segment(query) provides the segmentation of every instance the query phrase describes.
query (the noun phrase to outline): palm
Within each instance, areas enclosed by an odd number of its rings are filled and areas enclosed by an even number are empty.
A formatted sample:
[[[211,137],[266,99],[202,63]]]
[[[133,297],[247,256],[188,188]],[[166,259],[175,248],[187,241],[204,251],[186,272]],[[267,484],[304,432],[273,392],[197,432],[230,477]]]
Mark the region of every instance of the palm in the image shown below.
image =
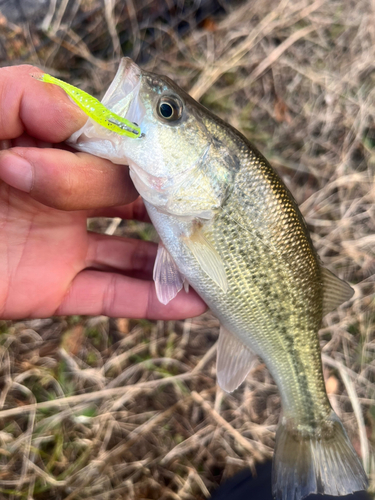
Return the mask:
[[[126,167],[82,153],[74,153],[61,144],[86,121],[86,116],[69,100],[61,89],[42,84],[29,76],[39,70],[29,65],[10,68],[0,68],[0,226],[1,230],[0,261],[0,318],[15,319],[30,317],[46,317],[56,314],[78,314],[177,319],[196,315],[204,311],[205,305],[197,295],[181,293],[166,307],[158,302],[152,280],[152,269],[156,251],[155,245],[147,242],[86,232],[87,215],[119,216],[125,218],[144,218],[145,211],[130,180]]]
[[[21,192],[1,182],[0,187],[0,225],[2,229],[2,243],[0,253],[0,270],[3,284],[0,290],[0,312],[2,317],[43,317],[53,315],[61,304],[75,276],[85,267],[88,248],[88,235],[86,229],[86,211],[66,212],[47,207]]]
[[[170,319],[177,319],[197,315],[205,310],[205,305],[195,293],[191,292],[188,296],[183,292],[165,307],[158,302],[151,276],[157,246],[148,242],[87,232],[86,225],[88,215],[118,215],[127,218],[136,216],[142,219],[145,213],[140,199],[126,206],[110,209],[65,211],[49,207],[0,181],[0,226],[2,230],[2,243],[0,247],[0,273],[3,278],[0,287],[0,318],[12,319],[38,317],[48,317],[55,314],[83,314]],[[142,276],[143,280],[127,276],[127,274]]]

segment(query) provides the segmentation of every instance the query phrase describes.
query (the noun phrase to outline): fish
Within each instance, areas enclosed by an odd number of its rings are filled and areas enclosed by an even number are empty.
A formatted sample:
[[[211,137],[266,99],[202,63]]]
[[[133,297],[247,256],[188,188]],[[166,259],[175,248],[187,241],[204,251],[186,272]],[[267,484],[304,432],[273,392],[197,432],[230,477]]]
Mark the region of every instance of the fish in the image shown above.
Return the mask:
[[[231,392],[241,384],[249,372],[255,355],[261,356],[281,392],[282,412],[276,434],[273,464],[273,494],[276,500],[299,500],[312,493],[342,496],[368,487],[367,476],[342,424],[329,402],[324,383],[318,333],[323,316],[351,298],[353,291],[350,286],[323,267],[313,246],[307,226],[293,197],[279,176],[262,154],[239,132],[193,99],[169,78],[142,70],[129,58],[123,58],[113,81],[102,100],[103,106],[141,129],[137,137],[118,134],[89,117],[85,125],[71,136],[68,143],[76,149],[93,154],[120,164],[128,164],[133,182],[142,198],[160,238],[154,269],[156,293],[161,303],[166,304],[183,288],[193,287],[217,317],[221,324],[217,351],[217,381],[223,390]]]

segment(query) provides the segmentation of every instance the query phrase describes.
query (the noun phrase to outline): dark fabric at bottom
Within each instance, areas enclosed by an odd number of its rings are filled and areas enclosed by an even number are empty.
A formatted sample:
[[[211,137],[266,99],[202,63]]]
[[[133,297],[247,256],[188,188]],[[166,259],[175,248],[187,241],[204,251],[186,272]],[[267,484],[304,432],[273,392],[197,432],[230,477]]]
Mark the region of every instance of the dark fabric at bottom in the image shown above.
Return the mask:
[[[272,462],[268,462],[257,467],[257,476],[253,477],[249,469],[244,470],[228,480],[216,490],[212,493],[211,500],[274,500],[272,494],[271,486],[272,474]],[[372,500],[367,492],[357,492],[350,495],[338,497],[327,495],[319,495],[313,494],[306,497],[306,500]]]

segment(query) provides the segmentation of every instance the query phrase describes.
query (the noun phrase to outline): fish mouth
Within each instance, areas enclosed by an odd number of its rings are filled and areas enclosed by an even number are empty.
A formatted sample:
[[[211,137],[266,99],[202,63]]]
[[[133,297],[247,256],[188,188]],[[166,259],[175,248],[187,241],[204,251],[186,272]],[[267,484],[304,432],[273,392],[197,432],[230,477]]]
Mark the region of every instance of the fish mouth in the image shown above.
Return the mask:
[[[138,125],[141,123],[146,111],[140,99],[139,93],[142,79],[142,70],[129,58],[122,58],[115,77],[102,100],[102,104],[115,113]]]
[[[117,115],[139,126],[140,126],[146,113],[140,95],[140,91],[142,80],[142,71],[130,58],[123,58],[121,61],[114,79],[105,94],[102,100],[102,104],[108,109]],[[116,163],[123,163],[127,161],[126,154],[126,145],[128,140],[133,141],[137,139],[118,134],[98,124],[89,117],[87,122],[67,140],[67,143],[79,150],[87,152],[103,158],[106,158]]]

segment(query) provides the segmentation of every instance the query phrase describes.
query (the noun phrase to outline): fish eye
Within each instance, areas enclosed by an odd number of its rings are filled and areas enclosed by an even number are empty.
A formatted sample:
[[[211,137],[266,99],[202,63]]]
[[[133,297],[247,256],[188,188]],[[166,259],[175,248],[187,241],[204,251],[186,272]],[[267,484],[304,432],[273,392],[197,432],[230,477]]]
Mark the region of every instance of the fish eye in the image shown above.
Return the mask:
[[[183,108],[182,103],[177,97],[166,96],[162,96],[159,100],[157,106],[157,111],[160,117],[170,122],[178,120],[182,116],[182,112]]]

